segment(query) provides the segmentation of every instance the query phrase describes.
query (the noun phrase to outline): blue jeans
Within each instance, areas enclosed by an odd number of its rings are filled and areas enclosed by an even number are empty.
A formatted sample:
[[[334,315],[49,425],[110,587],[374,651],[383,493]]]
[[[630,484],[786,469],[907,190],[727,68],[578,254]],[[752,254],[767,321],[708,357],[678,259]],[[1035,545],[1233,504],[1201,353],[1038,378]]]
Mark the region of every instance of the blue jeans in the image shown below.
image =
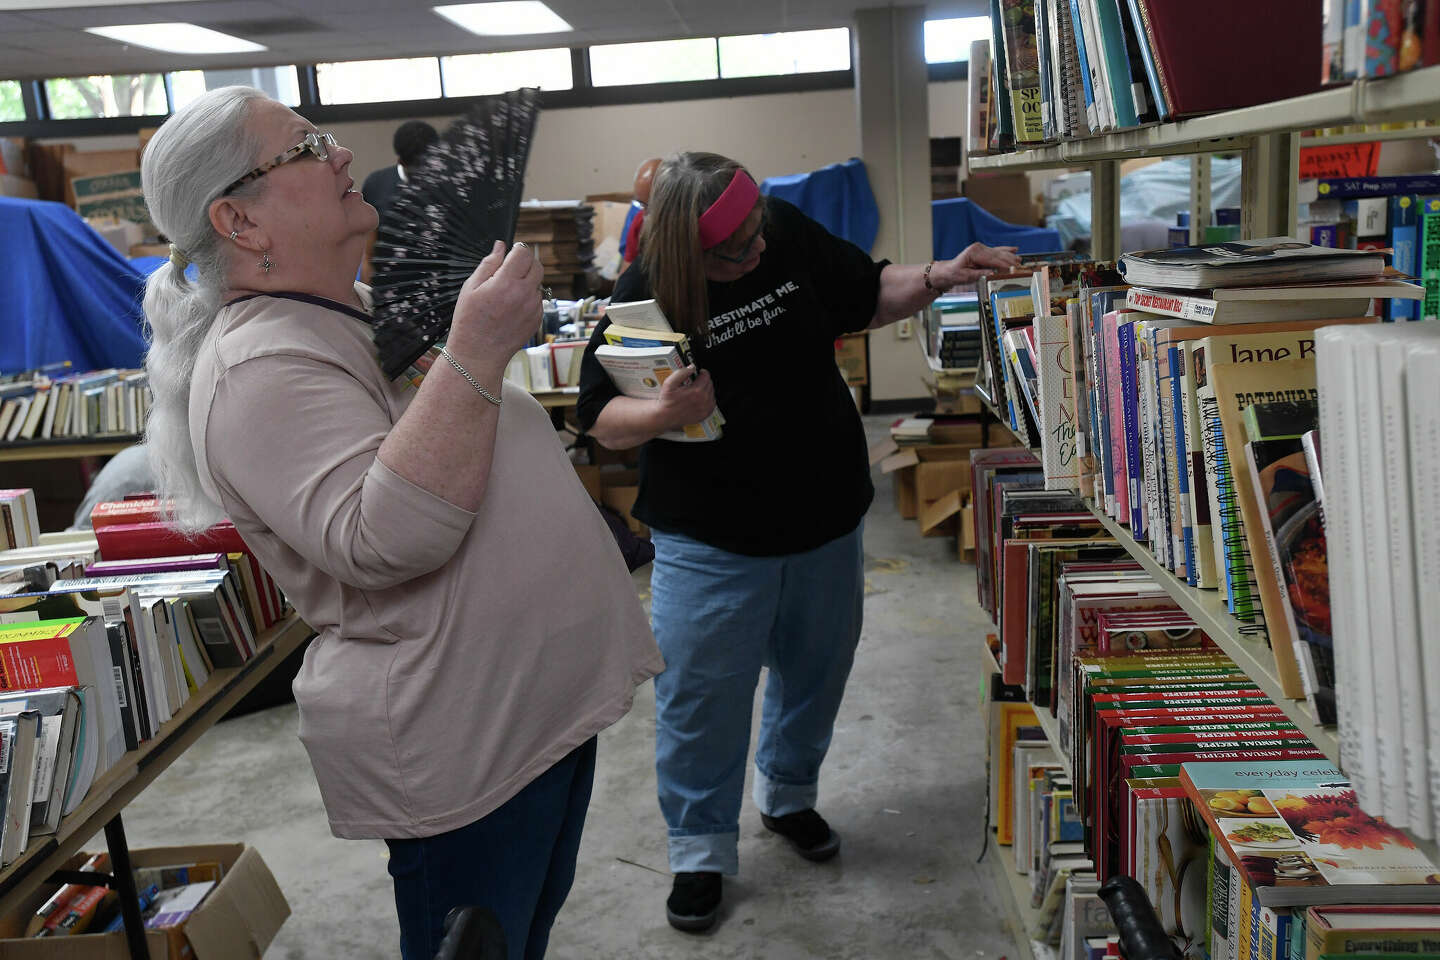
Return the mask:
[[[509,960],[538,960],[544,956],[551,927],[571,888],[595,768],[596,740],[592,737],[490,814],[462,828],[428,838],[387,840],[401,931],[402,960],[432,960],[443,938],[443,919],[454,906],[480,905],[495,912],[506,935]]]
[[[854,531],[810,552],[772,557],[749,557],[717,549],[685,536],[653,531],[656,554],[652,576],[652,626],[667,667],[655,680],[657,724],[656,758],[659,804],[669,829],[669,861],[672,872],[708,871],[737,874],[739,821],[754,695],[762,665],[769,667],[755,764],[754,801],[763,814],[779,816],[815,807],[819,771],[828,747],[861,630],[863,597],[862,527]]]

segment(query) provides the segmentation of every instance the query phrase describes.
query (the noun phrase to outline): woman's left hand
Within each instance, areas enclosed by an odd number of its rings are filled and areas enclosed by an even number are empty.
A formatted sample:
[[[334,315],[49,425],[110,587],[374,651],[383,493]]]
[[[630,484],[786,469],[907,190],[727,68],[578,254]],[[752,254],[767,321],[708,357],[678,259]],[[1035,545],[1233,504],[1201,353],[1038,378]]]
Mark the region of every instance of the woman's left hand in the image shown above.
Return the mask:
[[[1021,262],[1015,246],[990,247],[977,242],[970,245],[952,260],[936,262],[931,270],[930,281],[934,288],[944,290],[958,285],[971,283],[995,271],[1012,269]]]

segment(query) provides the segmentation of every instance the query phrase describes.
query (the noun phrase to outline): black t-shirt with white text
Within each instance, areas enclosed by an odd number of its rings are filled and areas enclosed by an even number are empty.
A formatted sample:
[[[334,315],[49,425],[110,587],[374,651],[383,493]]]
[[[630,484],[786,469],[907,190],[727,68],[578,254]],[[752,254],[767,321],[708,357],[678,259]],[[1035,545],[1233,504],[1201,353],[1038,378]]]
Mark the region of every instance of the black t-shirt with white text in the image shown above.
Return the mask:
[[[873,498],[865,440],[858,412],[834,358],[835,339],[865,328],[874,316],[883,266],[854,245],[835,237],[788,202],[767,198],[766,248],[756,268],[735,282],[707,284],[711,317],[708,336],[690,338],[698,365],[713,377],[718,407],[726,419],[721,439],[709,442],[649,441],[640,450],[640,486],[633,516],[658,530],[683,534],[723,550],[753,556],[790,554],[814,549],[856,528]],[[577,416],[588,430],[608,402],[620,394],[594,356],[610,321],[602,320],[584,354]],[[618,303],[652,298],[649,280],[637,262],[620,277],[611,300]]]

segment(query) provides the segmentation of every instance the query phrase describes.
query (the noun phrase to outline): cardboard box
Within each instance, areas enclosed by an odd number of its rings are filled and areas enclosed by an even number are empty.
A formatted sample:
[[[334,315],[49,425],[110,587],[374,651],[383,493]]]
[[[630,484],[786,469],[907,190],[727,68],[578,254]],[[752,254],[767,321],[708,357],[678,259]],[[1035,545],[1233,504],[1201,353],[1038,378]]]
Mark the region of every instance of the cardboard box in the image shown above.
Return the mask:
[[[575,464],[575,469],[580,480],[586,491],[594,501],[598,503],[602,502],[601,468],[597,465],[583,464]]]
[[[139,172],[139,149],[93,151],[80,152],[71,148],[63,154],[63,165],[65,184],[65,204],[76,208],[76,192],[73,180],[82,179],[130,171]]]
[[[194,960],[258,960],[290,914],[290,908],[269,869],[254,848],[238,843],[136,849],[130,852],[135,867],[155,866],[217,860],[225,866],[224,877],[183,925]],[[128,960],[129,954],[124,932],[89,934],[60,939],[0,939],[0,955],[9,960]],[[58,887],[46,883],[35,890],[20,912],[0,919],[0,937],[13,938],[21,933],[30,916]],[[152,960],[183,960],[171,950],[165,931],[149,930],[145,935]],[[80,853],[66,863],[64,869],[77,870],[90,854]]]
[[[649,537],[649,528],[630,514],[638,495],[638,470],[605,470],[600,472],[601,490],[601,502],[619,513],[633,532],[642,537]]]
[[[868,333],[862,332],[847,335],[837,339],[835,345],[836,361],[848,386],[862,386],[868,384]]]
[[[1016,172],[1001,174],[985,174],[972,172],[963,184],[964,195],[989,213],[1009,223],[1027,226],[1037,226],[1040,220],[1040,208],[1028,174],[1023,172]]]
[[[34,181],[26,177],[8,173],[0,173],[0,196],[27,199],[38,199],[38,188]]]
[[[969,457],[970,445],[932,445],[906,448],[885,456],[879,464],[882,473],[894,475],[895,494],[897,510],[903,519],[918,519],[923,505],[919,496],[923,465],[924,492],[932,495],[931,502],[949,490],[939,490],[953,480],[957,485],[947,489],[958,489],[960,481],[954,478],[963,475],[964,490],[970,488]]]

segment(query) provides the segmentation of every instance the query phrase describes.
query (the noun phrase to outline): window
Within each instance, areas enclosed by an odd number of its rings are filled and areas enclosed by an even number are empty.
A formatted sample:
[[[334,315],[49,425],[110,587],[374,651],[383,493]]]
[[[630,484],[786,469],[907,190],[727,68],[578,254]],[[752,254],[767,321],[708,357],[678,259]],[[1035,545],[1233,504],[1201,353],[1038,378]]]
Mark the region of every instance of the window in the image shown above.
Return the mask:
[[[593,86],[608,86],[718,79],[717,51],[715,38],[690,39],[591,46],[589,50]]]
[[[298,77],[294,66],[199,70],[174,72],[169,75],[172,109],[179,110],[207,91],[230,85],[242,85],[258,88],[274,99],[292,107],[300,104]]]
[[[21,84],[17,81],[0,81],[0,122],[9,121],[22,121],[26,119],[22,95]]]
[[[442,57],[440,62],[445,95],[450,97],[498,94],[521,87],[538,87],[543,90],[568,90],[573,88],[571,53],[568,48],[545,49]]]
[[[924,25],[924,48],[926,63],[936,63],[968,61],[972,42],[976,40],[989,40],[991,36],[990,17],[968,17],[926,21]]]
[[[320,101],[324,104],[339,104],[439,98],[441,94],[439,63],[437,57],[424,58],[356,61],[316,64]]]
[[[720,76],[728,78],[779,75],[827,71],[848,70],[851,66],[849,29],[843,28],[783,33],[719,37]]]
[[[161,74],[138,74],[134,75],[102,75],[45,80],[45,89],[52,119],[78,119],[106,117],[163,116],[168,113],[167,97]]]

